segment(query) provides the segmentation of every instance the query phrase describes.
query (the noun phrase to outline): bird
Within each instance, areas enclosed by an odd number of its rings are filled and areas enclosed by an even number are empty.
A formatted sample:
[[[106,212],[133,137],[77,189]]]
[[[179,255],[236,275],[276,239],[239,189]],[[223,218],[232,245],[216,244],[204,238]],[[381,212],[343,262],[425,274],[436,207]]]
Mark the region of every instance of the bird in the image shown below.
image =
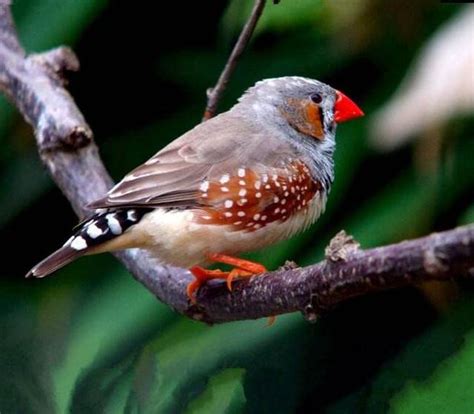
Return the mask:
[[[79,225],[64,245],[31,269],[26,276],[42,278],[82,256],[131,248],[143,248],[162,262],[189,269],[194,279],[188,284],[186,294],[195,303],[198,289],[210,279],[225,279],[230,290],[234,278],[247,277],[267,272],[262,264],[239,258],[238,254],[259,249],[291,237],[314,223],[324,210],[334,177],[335,132],[338,124],[364,115],[361,109],[343,93],[320,81],[298,76],[283,76],[259,81],[245,92],[231,109],[199,124],[166,146],[144,163],[130,172],[103,197],[89,204],[91,215]],[[206,269],[213,261],[233,266],[232,270]]]

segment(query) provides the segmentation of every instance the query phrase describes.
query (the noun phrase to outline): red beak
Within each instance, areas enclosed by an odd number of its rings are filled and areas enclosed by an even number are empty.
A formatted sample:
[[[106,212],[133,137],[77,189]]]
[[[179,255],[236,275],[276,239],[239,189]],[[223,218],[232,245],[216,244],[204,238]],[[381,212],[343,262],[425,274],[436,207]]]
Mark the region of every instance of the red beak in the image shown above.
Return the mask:
[[[345,95],[339,91],[336,91],[336,100],[334,108],[334,122],[339,123],[344,122],[352,119],[360,117],[364,115],[363,111],[349,98]]]

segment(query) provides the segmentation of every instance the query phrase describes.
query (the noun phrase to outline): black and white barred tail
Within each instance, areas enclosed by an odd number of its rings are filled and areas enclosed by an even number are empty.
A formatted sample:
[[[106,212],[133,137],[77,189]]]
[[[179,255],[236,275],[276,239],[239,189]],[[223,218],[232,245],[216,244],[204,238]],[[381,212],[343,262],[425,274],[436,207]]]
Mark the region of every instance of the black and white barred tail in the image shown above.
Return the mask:
[[[96,214],[89,219],[79,225],[78,229],[74,235],[59,249],[43,260],[29,271],[26,277],[34,277],[41,278],[46,276],[61,268],[69,263],[86,254],[92,253],[103,244],[121,235],[129,228],[139,222],[144,215],[150,211],[150,209],[117,209],[117,210],[101,212]]]

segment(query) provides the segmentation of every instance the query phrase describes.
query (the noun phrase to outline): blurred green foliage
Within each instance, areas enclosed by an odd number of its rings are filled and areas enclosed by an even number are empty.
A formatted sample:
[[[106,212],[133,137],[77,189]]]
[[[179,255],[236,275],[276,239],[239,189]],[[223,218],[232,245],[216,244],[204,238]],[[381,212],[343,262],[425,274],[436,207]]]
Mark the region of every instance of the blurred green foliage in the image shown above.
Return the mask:
[[[62,243],[76,219],[38,161],[31,130],[4,99],[0,103],[0,230],[4,248],[0,300],[0,413],[179,413],[307,413],[413,413],[472,413],[474,409],[473,338],[474,332],[472,283],[464,282],[459,286],[461,300],[444,313],[416,288],[394,291],[345,303],[312,326],[299,315],[285,315],[270,329],[262,319],[210,327],[182,318],[160,303],[108,255],[83,259],[43,281],[24,281],[22,276],[34,263]],[[251,255],[273,268],[290,258],[303,265],[319,260],[329,239],[343,227],[366,247],[380,245],[474,221],[472,192],[474,180],[473,118],[454,119],[444,130],[449,144],[431,171],[422,171],[412,157],[414,143],[391,153],[377,154],[366,142],[371,114],[392,96],[423,43],[461,7],[428,0],[418,2],[371,0],[350,1],[284,0],[277,7],[269,2],[255,36],[227,90],[220,109],[228,108],[247,86],[262,78],[294,74],[321,79],[343,90],[364,108],[367,118],[339,127],[336,160],[336,178],[325,215],[308,232],[282,244]],[[95,132],[104,160],[116,179],[201,120],[206,88],[214,83],[251,6],[252,1],[161,3],[158,15],[147,2],[61,0],[15,0],[13,9],[20,37],[29,52],[69,43],[78,53],[83,70],[72,78],[71,91]]]

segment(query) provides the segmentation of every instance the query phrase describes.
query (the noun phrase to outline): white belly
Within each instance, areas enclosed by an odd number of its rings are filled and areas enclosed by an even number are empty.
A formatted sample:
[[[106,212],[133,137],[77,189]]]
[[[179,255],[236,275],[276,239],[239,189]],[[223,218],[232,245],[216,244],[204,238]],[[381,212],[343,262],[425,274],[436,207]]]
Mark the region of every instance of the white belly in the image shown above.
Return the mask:
[[[234,231],[232,226],[197,224],[194,220],[194,210],[171,210],[158,209],[148,214],[134,227],[132,231],[141,233],[139,239],[144,242],[138,247],[145,248],[161,261],[174,265],[184,267],[206,263],[206,253],[224,253],[233,255],[244,252],[256,250],[288,238],[305,229],[317,219],[324,210],[326,199],[325,195],[320,196],[319,191],[314,198],[309,202],[307,208],[301,210],[283,222],[277,221],[270,223],[259,229],[252,231]]]

